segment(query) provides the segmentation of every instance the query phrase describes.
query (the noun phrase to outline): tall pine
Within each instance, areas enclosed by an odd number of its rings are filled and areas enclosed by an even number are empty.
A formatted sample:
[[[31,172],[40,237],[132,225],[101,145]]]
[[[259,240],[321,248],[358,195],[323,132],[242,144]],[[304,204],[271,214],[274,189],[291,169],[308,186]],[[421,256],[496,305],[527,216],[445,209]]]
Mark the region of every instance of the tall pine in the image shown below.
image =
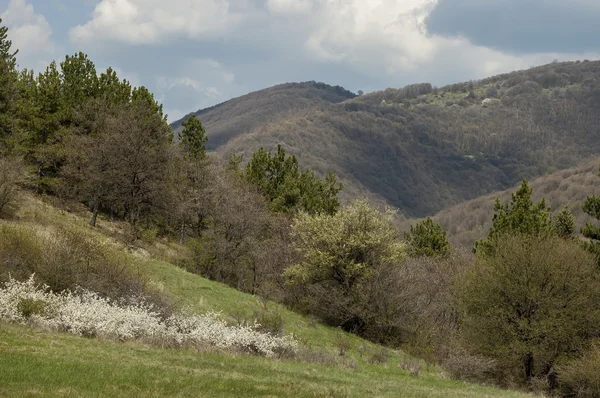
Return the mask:
[[[8,38],[8,28],[2,25],[2,20],[0,17],[0,153],[5,152],[12,149],[16,125],[15,114],[17,102],[17,82],[18,74],[16,68],[16,55],[18,51],[12,51],[12,43]]]

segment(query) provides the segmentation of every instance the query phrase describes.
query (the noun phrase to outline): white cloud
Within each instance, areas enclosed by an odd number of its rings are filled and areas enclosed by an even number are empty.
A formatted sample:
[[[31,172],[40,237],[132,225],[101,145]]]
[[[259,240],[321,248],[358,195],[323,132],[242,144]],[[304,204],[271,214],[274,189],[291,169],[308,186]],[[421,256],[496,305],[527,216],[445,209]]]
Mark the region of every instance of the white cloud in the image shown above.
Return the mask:
[[[56,45],[51,41],[52,30],[44,16],[36,13],[32,4],[30,4],[25,0],[10,0],[7,8],[0,16],[5,24],[9,29],[8,36],[12,43],[12,48],[20,50],[17,57],[20,66],[40,70],[46,66],[53,57],[56,51]]]
[[[308,13],[312,10],[313,6],[313,0],[267,0],[267,6],[270,12],[276,14],[304,14]]]
[[[553,59],[572,59],[581,57],[581,54],[560,54],[552,53],[532,54],[517,56],[473,44],[465,38],[449,38],[428,33],[425,20],[436,4],[437,0],[320,0],[318,22],[305,40],[305,49],[310,56],[321,62],[336,63],[341,67],[350,66],[371,77],[387,76],[391,79],[413,77],[413,79],[434,80],[441,75],[446,75],[445,69],[454,70],[456,79],[476,78],[542,63],[549,62]]]
[[[187,59],[180,64],[175,72],[176,76],[159,76],[156,80],[156,89],[159,101],[169,104],[166,110],[170,121],[175,121],[188,113],[229,99],[233,93],[231,92],[236,76],[220,63],[213,59],[208,58]]]
[[[350,87],[379,89],[422,81],[440,84],[478,78],[549,62],[555,59],[598,58],[597,54],[532,53],[517,55],[475,44],[466,37],[447,37],[428,31],[426,20],[440,0],[98,0],[90,20],[71,29],[69,35],[71,42],[88,51],[102,50],[97,54],[112,54],[124,69],[137,72],[141,82],[156,91],[157,97],[165,102],[170,118],[192,111],[265,86],[286,81],[319,80]]]
[[[179,37],[185,37],[195,39],[213,38],[237,24],[241,18],[241,14],[231,11],[228,0],[101,0],[96,6],[91,20],[85,24],[76,26],[71,29],[69,34],[71,42],[78,43],[90,43],[100,40],[113,40],[130,44],[154,44],[164,42]]]

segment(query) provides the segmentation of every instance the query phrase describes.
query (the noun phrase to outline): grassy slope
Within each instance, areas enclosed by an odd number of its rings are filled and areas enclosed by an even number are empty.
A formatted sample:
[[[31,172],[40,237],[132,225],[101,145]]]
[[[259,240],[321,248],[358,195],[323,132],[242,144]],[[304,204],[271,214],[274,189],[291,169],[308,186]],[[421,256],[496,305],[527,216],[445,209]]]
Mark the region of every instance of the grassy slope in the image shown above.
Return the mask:
[[[401,352],[393,352],[388,364],[369,364],[359,355],[358,346],[367,346],[367,354],[380,349],[351,335],[350,365],[317,365],[303,362],[278,360],[216,352],[197,352],[191,349],[159,349],[136,343],[124,343],[80,338],[64,334],[36,331],[27,327],[1,323],[0,328],[0,396],[205,396],[326,396],[331,397],[360,396],[453,397],[522,396],[514,393],[444,379],[439,368],[426,366],[419,377],[411,376],[397,366],[409,358]],[[154,284],[183,305],[199,313],[212,310],[222,311],[232,319],[241,316],[249,318],[261,306],[278,307],[285,319],[286,333],[295,333],[299,340],[316,348],[334,353],[337,330],[313,324],[308,319],[271,303],[261,304],[254,297],[186,272],[164,261],[145,255],[127,254],[130,265],[138,267]],[[91,229],[84,218],[56,209],[28,196],[19,223],[34,228],[51,229],[56,226],[67,226],[111,244],[118,250],[121,245],[105,233],[115,230],[115,225],[102,220],[98,229]]]

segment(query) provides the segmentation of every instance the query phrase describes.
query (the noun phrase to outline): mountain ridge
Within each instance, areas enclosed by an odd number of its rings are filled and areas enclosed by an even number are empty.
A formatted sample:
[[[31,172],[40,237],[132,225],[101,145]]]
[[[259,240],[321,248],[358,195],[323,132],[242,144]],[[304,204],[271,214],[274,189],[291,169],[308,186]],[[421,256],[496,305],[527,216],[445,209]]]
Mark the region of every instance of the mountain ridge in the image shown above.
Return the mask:
[[[523,178],[534,178],[576,165],[585,159],[600,154],[600,111],[600,61],[580,61],[550,64],[494,76],[477,81],[458,83],[437,88],[427,83],[415,84],[399,89],[389,89],[356,96],[339,87],[341,95],[334,96],[336,88],[323,84],[291,83],[257,91],[219,106],[197,112],[207,131],[210,149],[222,160],[234,152],[241,153],[246,160],[260,146],[273,150],[278,143],[298,157],[301,166],[313,168],[321,175],[330,170],[336,173],[346,186],[342,196],[344,200],[359,196],[367,196],[380,203],[397,207],[409,217],[431,215],[456,204],[511,187]]]

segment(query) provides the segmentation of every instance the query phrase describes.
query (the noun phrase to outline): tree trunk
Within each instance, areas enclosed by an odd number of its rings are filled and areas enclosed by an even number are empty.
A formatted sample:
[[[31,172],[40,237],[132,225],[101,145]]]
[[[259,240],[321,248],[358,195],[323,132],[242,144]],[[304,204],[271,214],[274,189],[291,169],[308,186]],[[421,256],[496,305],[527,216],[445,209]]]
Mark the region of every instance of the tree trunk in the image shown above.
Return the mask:
[[[525,355],[523,361],[524,368],[526,380],[528,383],[534,376],[534,361],[533,354],[530,352]]]

